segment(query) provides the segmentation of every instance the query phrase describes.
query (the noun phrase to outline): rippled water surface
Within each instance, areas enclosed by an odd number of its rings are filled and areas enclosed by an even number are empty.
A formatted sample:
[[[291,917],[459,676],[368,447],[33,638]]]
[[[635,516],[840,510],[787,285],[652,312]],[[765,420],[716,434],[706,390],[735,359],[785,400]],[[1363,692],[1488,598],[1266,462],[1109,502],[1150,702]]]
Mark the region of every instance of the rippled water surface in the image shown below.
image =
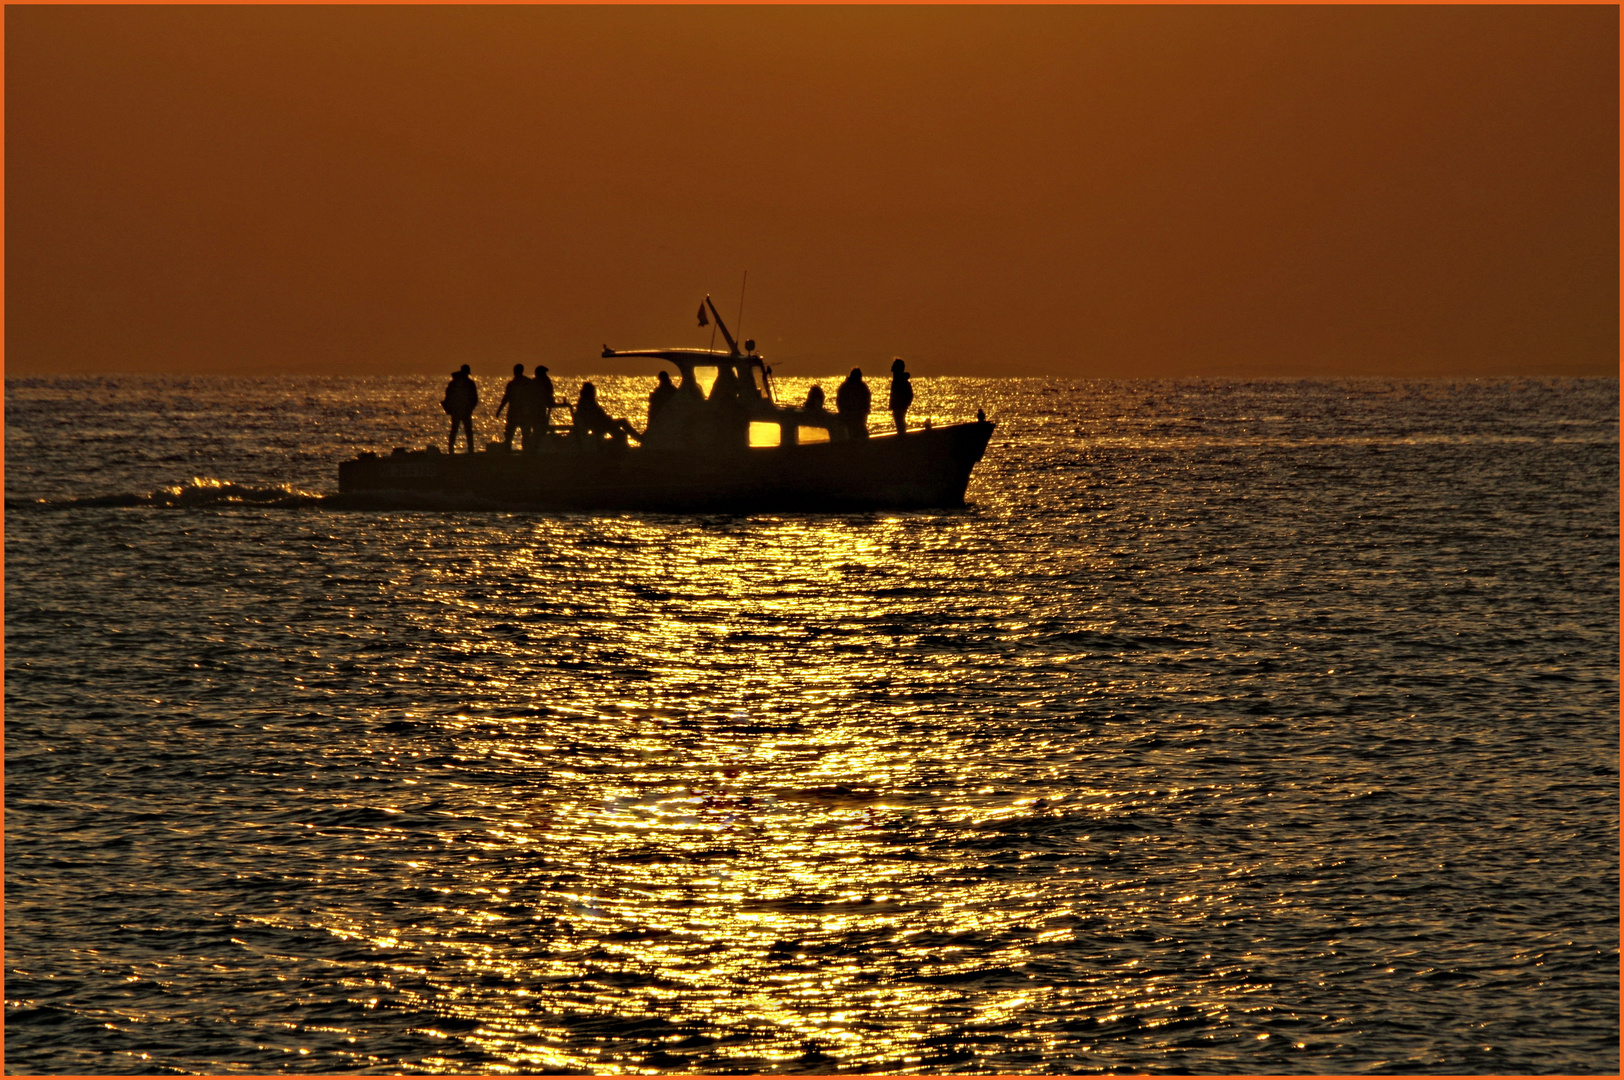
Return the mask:
[[[6,1067],[12,1072],[1612,1072],[1618,1070],[1618,385],[1609,381],[1088,382],[918,379],[915,412],[947,421],[984,409],[1000,424],[961,511],[820,516],[698,517],[356,507],[330,497],[342,457],[442,439],[437,380],[115,379],[6,383]],[[610,411],[631,412],[649,380],[602,379]]]

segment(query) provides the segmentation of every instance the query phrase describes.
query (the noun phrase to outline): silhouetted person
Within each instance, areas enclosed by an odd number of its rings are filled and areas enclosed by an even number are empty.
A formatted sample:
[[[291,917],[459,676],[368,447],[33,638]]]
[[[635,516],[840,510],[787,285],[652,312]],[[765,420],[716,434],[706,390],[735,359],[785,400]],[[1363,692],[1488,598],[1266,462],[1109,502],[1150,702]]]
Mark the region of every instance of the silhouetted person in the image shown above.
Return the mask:
[[[736,400],[740,392],[739,381],[736,373],[728,363],[719,364],[717,377],[712,385],[708,398],[709,402],[719,402]]]
[[[520,431],[526,449],[534,449],[531,433],[533,429],[532,409],[534,396],[532,380],[524,377],[524,364],[515,364],[513,368],[514,376],[507,385],[494,414],[500,417],[505,407],[508,411],[503,439],[504,447],[511,449],[515,430]]]
[[[452,419],[448,443],[448,453],[454,453],[454,444],[459,425],[464,429],[468,452],[472,453],[474,448],[473,441],[472,415],[478,402],[477,387],[471,377],[469,365],[463,364],[458,372],[454,372],[444,394],[442,406]]]
[[[868,438],[867,419],[871,409],[871,392],[862,379],[860,368],[853,368],[850,374],[837,389],[836,410],[853,438],[864,439]]]
[[[536,364],[531,382],[530,419],[531,427],[526,429],[525,438],[525,449],[530,450],[532,436],[537,430],[550,433],[552,426],[551,411],[557,404],[553,383],[547,373],[549,369],[546,365]]]
[[[668,372],[661,370],[657,376],[657,385],[650,394],[648,401],[647,428],[655,427],[658,417],[677,393],[677,388],[672,382]]]
[[[894,359],[891,366],[891,382],[888,398],[888,406],[892,414],[896,431],[899,435],[905,432],[905,415],[913,400],[914,395],[909,374],[905,369],[905,362],[900,357]]]
[[[660,419],[658,425],[650,424],[653,441],[645,440],[645,444],[660,447],[677,447],[689,445],[702,435],[706,426],[708,405],[691,368],[674,387],[674,391],[659,407]]]
[[[593,441],[608,437],[623,441],[627,437],[641,439],[635,429],[624,420],[611,418],[598,402],[594,383],[586,382],[582,386],[577,404],[574,409],[574,433],[577,438]]]
[[[848,437],[843,418],[831,417],[827,410],[825,394],[821,386],[813,385],[808,391],[805,401],[800,409],[801,416],[800,422],[810,428],[822,430],[830,440],[842,440]],[[794,442],[799,442],[798,430]]]
[[[715,435],[724,445],[747,444],[749,419],[748,404],[743,398],[740,380],[731,364],[723,363],[718,367],[718,375],[712,386],[708,400],[710,424]]]

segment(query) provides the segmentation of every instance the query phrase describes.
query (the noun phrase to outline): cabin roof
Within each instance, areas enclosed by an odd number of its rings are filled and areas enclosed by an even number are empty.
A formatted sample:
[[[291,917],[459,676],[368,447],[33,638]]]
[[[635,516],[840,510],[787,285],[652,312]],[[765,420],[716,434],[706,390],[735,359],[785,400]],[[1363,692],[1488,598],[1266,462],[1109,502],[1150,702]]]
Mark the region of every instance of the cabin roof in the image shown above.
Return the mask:
[[[756,354],[745,354],[721,350],[676,348],[668,349],[615,350],[606,346],[601,355],[605,358],[628,357],[642,357],[667,360],[682,366],[720,366],[724,364],[734,364],[744,361],[760,361],[761,357]]]

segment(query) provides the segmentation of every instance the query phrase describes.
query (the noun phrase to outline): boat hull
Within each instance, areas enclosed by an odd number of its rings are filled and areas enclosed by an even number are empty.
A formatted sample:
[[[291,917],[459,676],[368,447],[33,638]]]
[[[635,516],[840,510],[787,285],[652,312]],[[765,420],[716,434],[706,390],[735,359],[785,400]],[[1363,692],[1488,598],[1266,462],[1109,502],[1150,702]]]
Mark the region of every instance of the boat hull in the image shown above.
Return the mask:
[[[731,451],[667,450],[557,439],[544,451],[530,453],[491,449],[473,455],[398,450],[390,456],[366,455],[340,464],[339,483],[341,495],[404,494],[470,497],[489,502],[554,509],[692,511],[725,510],[819,510],[948,507],[962,505],[971,470],[982,457],[995,425],[987,420],[863,439],[792,446],[743,448]]]

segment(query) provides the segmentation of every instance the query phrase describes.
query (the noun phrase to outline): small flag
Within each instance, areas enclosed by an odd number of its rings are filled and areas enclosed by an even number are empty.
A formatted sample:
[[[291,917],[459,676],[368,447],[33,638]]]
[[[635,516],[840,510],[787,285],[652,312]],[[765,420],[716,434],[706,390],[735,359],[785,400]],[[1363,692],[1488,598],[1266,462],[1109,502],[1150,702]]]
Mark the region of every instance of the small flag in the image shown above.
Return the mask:
[[[702,302],[698,311],[698,325],[701,327],[707,326],[709,322],[706,312],[704,303]]]

